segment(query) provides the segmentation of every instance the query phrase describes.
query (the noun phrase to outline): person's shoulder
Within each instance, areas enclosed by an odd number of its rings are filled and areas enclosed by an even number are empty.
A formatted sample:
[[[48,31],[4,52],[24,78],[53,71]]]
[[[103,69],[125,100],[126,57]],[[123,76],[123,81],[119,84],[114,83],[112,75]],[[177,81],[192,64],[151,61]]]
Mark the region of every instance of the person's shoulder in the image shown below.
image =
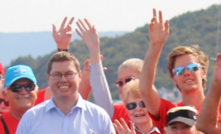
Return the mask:
[[[50,100],[47,100],[43,102],[32,107],[28,110],[27,109],[26,113],[32,113],[37,114],[42,111],[45,111],[46,109],[46,107]]]

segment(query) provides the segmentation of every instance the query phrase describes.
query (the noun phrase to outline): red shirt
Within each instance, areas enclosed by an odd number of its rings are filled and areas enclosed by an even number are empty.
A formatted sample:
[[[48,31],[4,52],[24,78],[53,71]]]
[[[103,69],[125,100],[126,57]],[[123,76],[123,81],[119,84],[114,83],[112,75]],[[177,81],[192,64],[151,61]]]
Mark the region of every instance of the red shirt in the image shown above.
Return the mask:
[[[4,111],[2,115],[4,120],[6,124],[10,134],[15,134],[19,121],[19,120],[13,117],[9,112],[10,111],[6,111],[5,113]],[[1,134],[5,134],[4,126],[3,125],[1,121],[0,122],[0,132]]]
[[[167,118],[167,111],[174,107],[179,106],[184,106],[182,102],[176,103],[178,104],[173,104],[173,103],[167,100],[161,98],[160,111],[160,119],[157,120],[154,116],[149,113],[150,116],[154,122],[157,122],[157,124],[161,124],[161,125],[159,128],[158,126],[159,130],[164,130],[162,129],[166,126]],[[198,111],[198,115],[199,113],[199,112],[201,108],[202,107],[199,107],[195,109]]]
[[[45,92],[47,88],[41,90],[40,90],[39,90],[37,95],[37,99],[35,103],[35,105],[36,105],[46,100],[44,100]]]
[[[114,123],[115,119],[120,120],[120,118],[123,118],[128,125],[130,120],[130,119],[128,115],[127,114],[126,110],[124,106],[124,104],[117,104],[115,105],[114,106],[114,113],[112,119],[112,123],[113,121]]]

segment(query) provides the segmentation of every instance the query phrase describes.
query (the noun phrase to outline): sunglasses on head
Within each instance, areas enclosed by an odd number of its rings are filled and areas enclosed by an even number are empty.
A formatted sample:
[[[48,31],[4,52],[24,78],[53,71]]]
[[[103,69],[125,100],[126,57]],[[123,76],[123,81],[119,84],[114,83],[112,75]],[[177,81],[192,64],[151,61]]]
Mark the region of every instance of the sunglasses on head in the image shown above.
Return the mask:
[[[0,99],[0,106],[2,102],[3,103],[4,103],[5,106],[9,106],[9,103],[3,99],[1,97]]]
[[[135,102],[132,103],[128,103],[126,106],[126,107],[128,110],[132,110],[136,108],[137,107],[137,103],[133,103]],[[145,105],[143,101],[141,101],[140,103],[139,101],[139,106],[143,108],[145,108]]]
[[[125,78],[125,82],[121,81],[116,81],[115,84],[116,86],[121,87],[125,84],[129,82],[135,78],[131,77],[126,79]]]
[[[31,84],[26,84],[22,85],[16,84],[10,86],[9,89],[11,89],[12,92],[17,93],[21,92],[23,86],[24,88],[26,91],[26,92],[30,92],[34,90],[35,88],[35,84],[33,83],[29,83]]]
[[[183,66],[180,66],[173,69],[174,74],[178,76],[179,75],[181,75],[185,72],[185,68],[186,68],[190,71],[193,72],[197,71],[199,68],[200,67],[202,66],[198,63],[191,63],[193,64],[189,64],[185,67]]]

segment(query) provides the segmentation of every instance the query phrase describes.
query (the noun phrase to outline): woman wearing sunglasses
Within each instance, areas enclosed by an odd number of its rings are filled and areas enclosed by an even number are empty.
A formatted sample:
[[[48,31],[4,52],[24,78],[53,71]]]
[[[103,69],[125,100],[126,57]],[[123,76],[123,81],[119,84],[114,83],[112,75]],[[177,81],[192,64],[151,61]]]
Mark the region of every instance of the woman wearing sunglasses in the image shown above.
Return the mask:
[[[129,134],[127,133],[134,134],[159,134],[160,132],[153,124],[151,119],[149,116],[148,111],[142,99],[138,87],[139,89],[139,80],[137,79],[133,80],[132,80],[126,84],[123,88],[122,93],[122,98],[125,108],[126,106],[126,111],[128,115],[130,118],[130,124],[127,124],[122,117],[120,120],[121,121],[115,120],[114,127],[118,134]]]

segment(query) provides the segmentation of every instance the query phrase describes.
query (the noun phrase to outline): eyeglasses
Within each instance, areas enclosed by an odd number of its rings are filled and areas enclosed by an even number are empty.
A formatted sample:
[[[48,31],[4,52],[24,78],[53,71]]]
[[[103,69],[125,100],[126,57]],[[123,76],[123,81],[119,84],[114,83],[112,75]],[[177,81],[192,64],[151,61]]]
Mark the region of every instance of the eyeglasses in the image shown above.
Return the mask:
[[[174,74],[178,76],[178,75],[182,75],[185,71],[185,67],[186,68],[190,71],[194,72],[198,70],[200,66],[201,67],[202,66],[198,63],[191,63],[193,64],[188,64],[186,67],[182,66],[177,67],[173,69]]]
[[[137,103],[128,103],[126,106],[126,107],[128,110],[132,110],[136,108],[137,107]],[[143,108],[145,108],[146,107],[143,101],[141,101],[140,103],[139,101],[139,106]]]
[[[126,79],[125,78],[125,82],[121,81],[116,81],[115,84],[116,86],[121,87],[125,84],[129,82],[135,78],[131,77]]]
[[[72,72],[68,72],[70,73],[60,74],[62,73],[57,73],[49,74],[52,78],[52,79],[56,80],[60,80],[64,74],[64,77],[67,79],[73,79],[74,77],[78,72],[74,73]]]
[[[5,106],[9,106],[9,103],[3,99],[1,97],[0,99],[0,106],[2,102],[3,103],[4,103]]]
[[[35,88],[35,84],[34,83],[30,83],[30,84],[21,85],[17,84],[12,85],[8,88],[11,89],[12,92],[17,93],[21,92],[23,86],[27,92],[30,92],[34,90]]]

